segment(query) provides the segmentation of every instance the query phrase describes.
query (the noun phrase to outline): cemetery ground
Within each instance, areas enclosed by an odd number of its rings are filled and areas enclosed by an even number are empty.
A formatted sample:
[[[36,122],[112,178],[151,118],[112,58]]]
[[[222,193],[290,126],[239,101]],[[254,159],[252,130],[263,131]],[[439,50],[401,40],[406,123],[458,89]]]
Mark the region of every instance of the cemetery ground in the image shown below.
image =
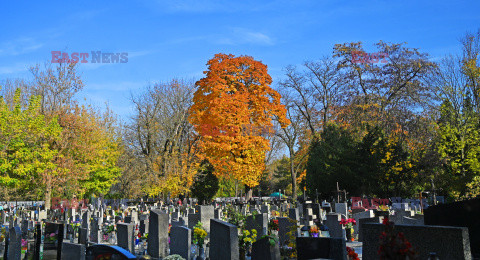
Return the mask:
[[[213,260],[238,259],[393,259],[480,259],[480,234],[478,218],[480,211],[480,199],[445,204],[431,205],[432,201],[409,200],[397,198],[383,200],[352,198],[346,202],[321,202],[306,200],[293,203],[287,199],[264,197],[246,201],[242,198],[219,198],[207,205],[201,205],[194,199],[177,200],[173,203],[164,203],[160,201],[96,200],[89,204],[79,205],[57,204],[45,211],[43,201],[13,202],[3,202],[0,217],[2,224],[0,239],[0,259],[186,259],[208,259]]]

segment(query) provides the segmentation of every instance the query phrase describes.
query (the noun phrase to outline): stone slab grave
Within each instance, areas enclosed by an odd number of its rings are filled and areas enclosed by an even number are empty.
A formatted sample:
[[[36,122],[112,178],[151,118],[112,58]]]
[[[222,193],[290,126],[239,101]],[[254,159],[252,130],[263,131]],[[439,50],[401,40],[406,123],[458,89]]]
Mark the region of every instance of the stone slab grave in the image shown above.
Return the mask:
[[[480,223],[479,219],[480,213],[480,198],[474,199],[451,203],[432,206],[424,210],[424,221],[426,225],[454,226],[457,227],[467,227],[471,246],[472,256],[476,258],[480,258]]]
[[[190,247],[192,243],[192,232],[189,228],[181,226],[173,226],[171,227],[170,236],[170,254],[177,254],[181,256],[186,259],[190,259]]]
[[[348,207],[347,203],[335,203],[335,213],[342,214],[347,216],[348,214]]]
[[[324,224],[328,227],[329,231],[330,237],[335,238],[341,238],[346,239],[346,233],[344,227],[340,224],[340,220],[341,222],[343,216],[339,214],[335,213],[330,213],[326,215],[326,220]]]
[[[203,223],[203,227],[207,232],[209,235],[210,233],[210,219],[213,219],[214,217],[214,207],[211,205],[200,205],[196,206],[196,208],[197,212],[198,211],[200,219],[198,220]]]
[[[210,245],[209,256],[210,260],[239,260],[238,234],[238,230],[236,226],[226,222],[219,220],[215,219],[211,219],[210,222],[211,233],[210,236]]]
[[[257,237],[262,237],[263,235],[267,235],[268,223],[268,214],[264,213],[260,214],[247,216],[246,221],[246,229],[250,231],[254,229],[257,231]]]
[[[252,246],[251,260],[281,260],[279,245],[276,242],[274,246],[271,246],[268,236],[264,238],[260,239],[253,243]]]
[[[148,245],[147,246],[147,252],[151,257],[158,258],[167,256],[168,244],[168,229],[169,225],[168,220],[169,216],[168,213],[163,212],[159,210],[151,210],[149,218],[149,229],[147,241]]]
[[[362,242],[363,240],[363,233],[362,226],[366,223],[382,223],[384,218],[382,217],[375,217],[371,218],[365,218],[359,219],[357,223],[358,231],[358,241]]]
[[[86,252],[86,248],[84,244],[77,244],[68,242],[64,242],[62,246],[62,259],[69,260],[85,260]]]
[[[323,259],[347,260],[346,245],[345,239],[337,238],[311,237],[296,237],[297,251],[297,260]]]
[[[357,224],[353,226],[355,234],[358,234],[359,232],[359,228],[360,224],[359,223],[360,219],[368,219],[376,217],[373,211],[374,210],[366,210],[368,211],[363,211],[358,213],[354,213],[353,215],[353,219],[355,219]]]
[[[470,248],[470,242],[468,234],[468,229],[464,227],[427,226],[395,225],[394,228],[395,232],[402,232],[407,240],[411,243],[412,247],[419,255],[419,259],[428,259],[431,252],[434,253],[441,259],[456,260],[472,259]],[[378,259],[379,239],[380,235],[385,229],[384,224],[372,223],[366,223],[362,225],[363,243],[362,255],[363,259]]]
[[[21,231],[19,227],[12,227],[14,228],[9,228],[9,236],[8,255],[8,259],[16,260],[20,260],[21,258]]]
[[[117,226],[117,242],[118,246],[132,253],[134,253],[134,224],[132,223],[118,223]]]

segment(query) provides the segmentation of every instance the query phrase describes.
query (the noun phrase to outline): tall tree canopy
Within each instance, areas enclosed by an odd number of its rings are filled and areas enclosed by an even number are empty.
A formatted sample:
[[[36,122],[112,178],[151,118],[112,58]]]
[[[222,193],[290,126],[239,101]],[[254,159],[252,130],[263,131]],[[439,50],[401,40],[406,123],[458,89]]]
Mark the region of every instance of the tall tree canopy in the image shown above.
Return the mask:
[[[264,168],[265,153],[269,148],[269,142],[263,135],[268,134],[269,128],[273,127],[272,118],[277,117],[282,127],[288,126],[289,122],[285,115],[285,108],[280,102],[281,96],[270,87],[272,80],[267,71],[267,66],[249,56],[241,56],[237,57],[233,55],[217,54],[207,63],[208,69],[205,73],[205,77],[196,82],[197,89],[194,95],[193,104],[190,110],[190,121],[195,127],[196,132],[202,137],[201,146],[205,155],[215,168],[215,174],[218,176],[236,179],[250,187],[256,186]]]

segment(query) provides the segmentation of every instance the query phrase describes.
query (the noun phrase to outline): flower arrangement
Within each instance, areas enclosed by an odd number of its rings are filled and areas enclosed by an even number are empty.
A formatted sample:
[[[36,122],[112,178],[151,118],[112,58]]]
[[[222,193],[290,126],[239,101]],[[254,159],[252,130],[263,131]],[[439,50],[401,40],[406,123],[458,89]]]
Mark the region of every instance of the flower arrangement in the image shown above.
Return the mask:
[[[278,221],[277,219],[271,219],[268,224],[268,228],[270,232],[273,231],[277,231],[279,230],[279,226]]]
[[[353,225],[356,225],[356,220],[352,218],[348,218],[350,219],[342,219],[340,222],[340,224],[344,226],[346,229],[350,229],[353,228]]]
[[[21,250],[24,255],[27,251],[28,247],[28,241],[25,239],[21,239]]]
[[[280,213],[278,211],[272,210],[271,213],[273,217],[280,217]]]
[[[379,205],[378,208],[379,211],[389,211],[389,207],[386,205]]]
[[[200,222],[199,222],[195,225],[194,230],[194,243],[200,246],[202,246],[204,243],[204,239],[206,238],[207,234],[206,230],[203,228],[203,224]]]
[[[356,253],[354,249],[350,247],[346,247],[348,260],[360,260],[357,253]]]
[[[256,240],[257,235],[257,231],[254,229],[251,230],[251,233],[249,230],[243,229],[241,235],[239,238],[239,243],[240,249],[242,249],[247,250]]]
[[[46,241],[51,242],[55,242],[57,239],[57,235],[56,233],[52,233],[48,235],[47,235],[45,239]]]
[[[109,234],[113,232],[115,232],[116,228],[115,224],[111,223],[113,224],[108,224],[104,226],[104,234]]]
[[[0,230],[0,242],[4,242],[5,241],[6,233],[6,229],[3,225]]]
[[[380,236],[380,244],[378,252],[380,259],[407,259],[411,260],[418,259],[418,255],[413,249],[411,243],[407,240],[402,232],[396,233],[394,231],[394,226],[393,222],[390,222],[388,218],[384,218],[383,224],[385,225],[385,230]]]
[[[310,227],[309,232],[310,236],[313,237],[318,237],[320,232],[319,231],[318,227],[314,225],[315,226]]]

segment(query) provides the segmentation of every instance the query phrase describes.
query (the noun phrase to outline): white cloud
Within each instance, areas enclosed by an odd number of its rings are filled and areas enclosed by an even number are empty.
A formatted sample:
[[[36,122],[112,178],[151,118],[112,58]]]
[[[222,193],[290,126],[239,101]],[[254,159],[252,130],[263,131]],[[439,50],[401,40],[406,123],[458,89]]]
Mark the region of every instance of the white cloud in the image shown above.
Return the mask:
[[[272,38],[266,34],[261,32],[248,30],[249,29],[235,27],[231,29],[231,34],[226,37],[221,37],[216,41],[218,44],[239,45],[244,44],[267,45],[274,45],[274,42]]]
[[[89,84],[85,87],[91,90],[97,90],[116,91],[135,91],[140,89],[144,86],[146,85],[146,84],[139,82],[125,81],[120,82],[99,83],[95,83]]]
[[[25,63],[17,63],[17,64],[10,66],[0,66],[0,74],[12,74],[22,72],[27,72],[29,67],[30,66]]]
[[[1,43],[0,46],[0,55],[4,55],[13,56],[19,55],[32,52],[42,47],[44,45],[33,38],[27,37],[23,37],[10,41]]]

